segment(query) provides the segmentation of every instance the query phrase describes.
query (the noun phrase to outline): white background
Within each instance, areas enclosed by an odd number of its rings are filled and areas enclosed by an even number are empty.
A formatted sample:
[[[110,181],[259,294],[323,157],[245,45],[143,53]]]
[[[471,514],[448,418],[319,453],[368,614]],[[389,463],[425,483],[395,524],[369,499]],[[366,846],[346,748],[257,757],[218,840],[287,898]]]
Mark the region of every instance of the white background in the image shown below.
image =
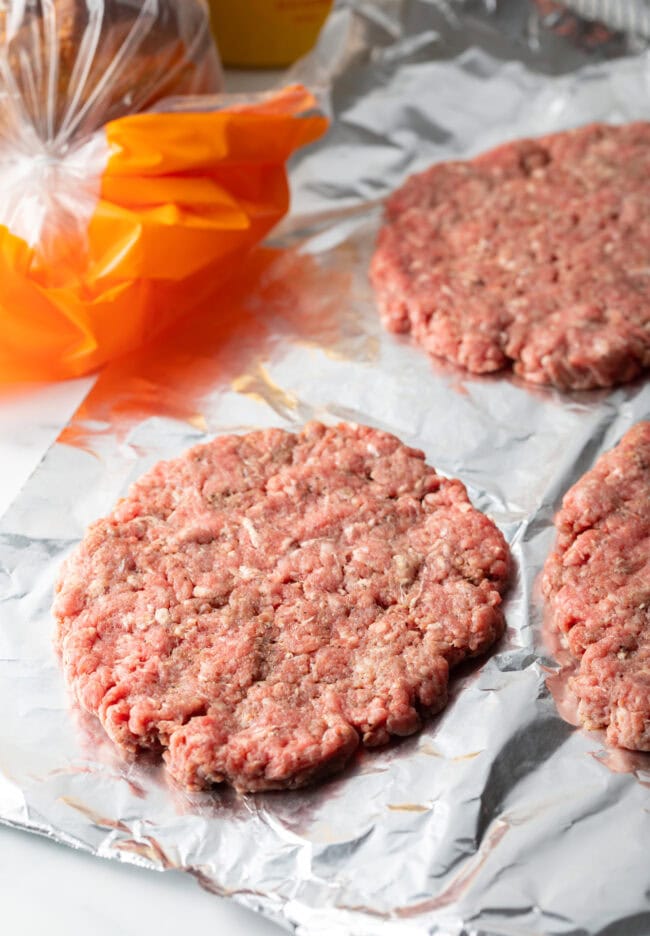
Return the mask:
[[[181,924],[182,932],[229,936],[277,936],[283,930],[229,901],[223,900],[201,889],[192,877],[176,872],[156,873],[83,854],[34,835],[0,826],[0,930],[8,936],[136,936],[151,932],[159,936],[177,936]],[[0,486],[0,515],[6,509],[82,400],[93,380],[87,379],[39,388],[22,388],[0,393],[0,459],[2,482]],[[227,78],[229,89],[247,91],[276,82],[277,73],[232,73]]]

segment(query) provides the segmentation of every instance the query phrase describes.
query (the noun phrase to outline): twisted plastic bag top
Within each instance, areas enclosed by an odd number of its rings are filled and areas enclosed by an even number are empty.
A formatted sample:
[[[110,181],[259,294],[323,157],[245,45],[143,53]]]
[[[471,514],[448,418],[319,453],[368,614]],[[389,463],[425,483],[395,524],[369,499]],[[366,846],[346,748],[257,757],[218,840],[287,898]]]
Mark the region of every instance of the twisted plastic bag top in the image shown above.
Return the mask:
[[[220,66],[209,28],[209,13],[201,0],[0,0],[0,223],[31,246],[39,245],[39,252],[49,265],[68,265],[57,243],[63,231],[66,235],[65,254],[78,253],[97,197],[97,184],[107,157],[105,140],[92,134],[114,119],[146,109],[166,96],[216,92],[221,88]]]

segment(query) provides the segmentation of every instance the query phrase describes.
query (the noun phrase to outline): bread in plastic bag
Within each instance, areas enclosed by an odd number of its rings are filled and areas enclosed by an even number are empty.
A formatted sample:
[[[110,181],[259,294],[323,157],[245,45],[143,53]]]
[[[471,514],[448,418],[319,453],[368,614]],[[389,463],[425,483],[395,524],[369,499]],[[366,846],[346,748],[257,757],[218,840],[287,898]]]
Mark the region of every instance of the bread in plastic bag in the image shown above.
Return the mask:
[[[151,107],[157,101],[170,95],[210,93],[220,90],[221,78],[218,58],[211,37],[208,12],[202,0],[11,0],[0,4],[0,97],[8,124],[3,135],[34,130],[41,141],[57,148],[87,135],[113,119]]]
[[[315,99],[302,88],[294,88],[242,105],[228,106],[228,97],[216,95],[221,83],[220,63],[210,34],[207,6],[200,0],[16,0],[0,6],[0,381],[77,376],[137,346],[201,303],[212,302],[218,315],[219,284],[288,209],[288,191],[284,163],[294,149],[325,131],[325,120],[315,112]]]

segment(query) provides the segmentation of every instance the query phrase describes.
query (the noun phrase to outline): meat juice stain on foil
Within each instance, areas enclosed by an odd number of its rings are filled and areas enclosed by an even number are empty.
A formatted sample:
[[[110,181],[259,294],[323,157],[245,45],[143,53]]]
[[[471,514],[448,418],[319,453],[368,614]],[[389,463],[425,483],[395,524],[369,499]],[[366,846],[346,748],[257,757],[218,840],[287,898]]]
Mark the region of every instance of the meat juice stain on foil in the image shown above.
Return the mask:
[[[227,284],[216,308],[212,305],[194,314],[190,320],[169,330],[161,339],[106,367],[70,424],[63,429],[58,441],[93,452],[92,438],[116,431],[123,439],[133,426],[152,416],[185,421],[204,434],[210,427],[209,407],[211,395],[228,383],[236,393],[257,393],[257,398],[275,402],[281,411],[296,409],[295,399],[272,380],[263,363],[278,343],[295,343],[321,348],[344,361],[353,352],[356,358],[373,355],[373,340],[363,330],[354,335],[350,312],[351,273],[341,264],[333,269],[324,268],[307,255],[294,250],[260,248],[251,254],[242,272]]]
[[[252,254],[241,276],[229,282],[223,293],[219,307],[202,309],[187,322],[173,328],[154,343],[106,367],[101,373],[93,389],[76,414],[70,425],[63,430],[59,440],[73,446],[87,445],[95,435],[117,431],[123,437],[129,428],[150,416],[165,417],[202,425],[201,403],[215,386],[227,381],[246,367],[251,359],[258,355],[263,356],[270,337],[266,329],[247,309],[247,297],[251,282],[257,282],[275,259],[275,252],[261,249]]]

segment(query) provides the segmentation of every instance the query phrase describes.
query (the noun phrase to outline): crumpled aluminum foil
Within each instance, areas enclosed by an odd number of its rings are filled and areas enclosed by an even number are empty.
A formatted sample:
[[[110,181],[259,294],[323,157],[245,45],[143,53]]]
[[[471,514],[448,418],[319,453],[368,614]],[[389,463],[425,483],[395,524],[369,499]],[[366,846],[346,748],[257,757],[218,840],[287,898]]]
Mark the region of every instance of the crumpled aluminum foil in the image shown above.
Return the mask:
[[[638,35],[594,48],[546,28],[534,5],[516,0],[386,0],[347,0],[332,13],[317,50],[297,68],[302,79],[329,86],[335,123],[328,137],[301,156],[292,167],[296,207],[270,249],[256,254],[223,299],[219,314],[198,317],[156,347],[105,369],[80,410],[38,468],[0,525],[0,819],[99,855],[156,868],[184,868],[216,893],[233,897],[303,936],[549,936],[650,933],[650,903],[646,844],[650,837],[650,757],[609,750],[602,735],[575,729],[565,673],[545,645],[537,580],[554,535],[551,519],[566,489],[637,420],[650,416],[650,388],[643,381],[607,392],[564,395],[505,376],[476,378],[430,360],[408,342],[382,332],[365,272],[380,219],[379,200],[408,174],[437,159],[472,153],[501,140],[601,119],[619,121],[650,116],[650,69]],[[416,736],[379,752],[361,753],[349,771],[315,788],[293,793],[239,796],[228,790],[192,795],[170,787],[158,763],[122,763],[96,723],[70,709],[52,649],[51,597],[56,569],[92,519],[106,512],[130,482],[153,463],[213,434],[273,425],[291,428],[313,418],[354,420],[385,428],[424,450],[432,465],[465,481],[475,504],[494,518],[511,543],[518,570],[506,604],[508,632],[492,657],[464,668],[453,681],[450,707]]]

